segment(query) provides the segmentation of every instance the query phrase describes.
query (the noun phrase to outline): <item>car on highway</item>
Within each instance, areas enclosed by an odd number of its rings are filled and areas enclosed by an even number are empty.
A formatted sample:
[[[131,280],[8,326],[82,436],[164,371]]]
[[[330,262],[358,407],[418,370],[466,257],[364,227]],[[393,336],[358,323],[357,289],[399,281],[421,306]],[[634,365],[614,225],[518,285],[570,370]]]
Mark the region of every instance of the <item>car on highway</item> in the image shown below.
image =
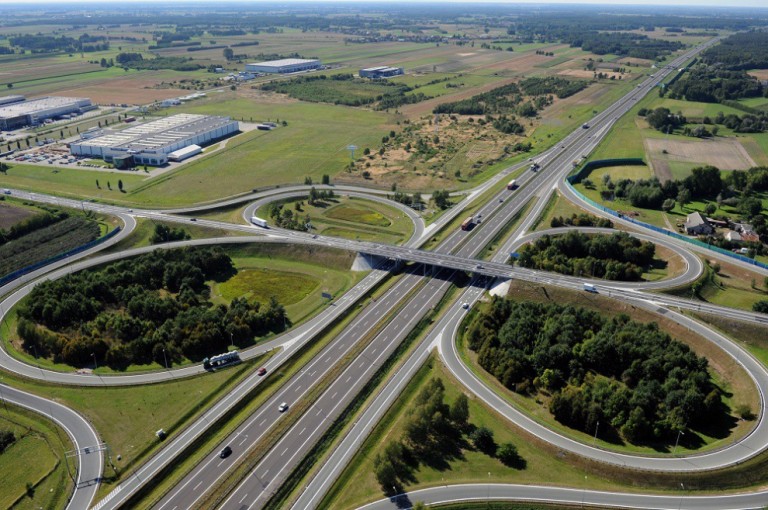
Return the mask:
[[[257,375],[262,376],[266,374],[267,373],[267,369],[263,367],[262,367],[258,369],[257,374]]]
[[[462,304],[462,308],[464,309],[468,309],[469,307],[469,303],[465,302]]]
[[[280,404],[279,408],[279,412],[285,412],[288,408],[289,407],[287,403],[285,402],[284,402]]]
[[[219,457],[223,459],[228,457],[232,452],[232,450],[230,446],[226,446],[220,451],[219,456]]]
[[[195,218],[190,218],[190,221],[195,222],[198,220]]]

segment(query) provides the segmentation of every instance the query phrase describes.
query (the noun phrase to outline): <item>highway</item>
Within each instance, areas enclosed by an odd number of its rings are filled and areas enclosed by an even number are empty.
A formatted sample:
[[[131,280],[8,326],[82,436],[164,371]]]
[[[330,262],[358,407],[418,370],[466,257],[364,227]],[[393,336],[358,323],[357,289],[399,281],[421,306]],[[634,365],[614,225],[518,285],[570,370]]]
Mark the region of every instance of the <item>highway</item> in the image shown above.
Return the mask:
[[[335,239],[276,229],[259,229],[249,225],[238,226],[210,220],[198,220],[198,224],[238,230],[263,236],[259,239],[236,239],[230,238],[206,241],[212,244],[228,242],[303,242],[352,250],[398,261],[414,261],[451,270],[462,270],[477,275],[478,279],[450,309],[429,336],[429,341],[421,344],[404,365],[418,368],[431,347],[439,346],[444,357],[446,342],[450,342],[454,335],[446,332],[456,328],[463,314],[460,302],[473,302],[481,296],[486,280],[483,276],[521,279],[579,288],[585,280],[568,278],[515,268],[502,263],[515,245],[530,239],[522,236],[525,226],[506,242],[491,262],[471,258],[494,239],[498,232],[535,196],[539,197],[534,210],[528,217],[531,221],[546,202],[546,198],[555,186],[559,186],[563,175],[572,167],[571,162],[590,152],[610,128],[615,120],[632,106],[637,97],[626,97],[593,119],[589,132],[579,129],[573,132],[558,146],[537,157],[543,168],[539,173],[527,172],[518,179],[521,186],[516,192],[501,191],[479,211],[480,223],[474,231],[454,233],[435,251],[418,250],[415,246],[420,246],[435,227],[425,229],[410,214],[416,228],[416,235],[406,246],[400,247]],[[290,413],[281,414],[276,410],[277,402],[297,402],[333,368],[333,363],[323,370],[318,365],[342,358],[353,349],[355,341],[368,335],[373,331],[379,319],[398,306],[396,318],[383,327],[363,351],[310,407],[256,466],[253,477],[248,477],[223,504],[223,508],[260,507],[316,440],[354,397],[358,391],[418,321],[440,298],[449,286],[448,280],[425,278],[416,274],[404,275],[377,303],[371,303],[344,333],[336,338],[323,352],[310,362],[317,367],[314,371],[305,370],[280,389],[257,413],[267,421],[256,423],[256,419],[249,420],[231,439],[244,449],[257,443],[269,426]],[[116,508],[161,465],[183,450],[185,444],[205,430],[207,420],[213,420],[262,380],[251,376],[248,385],[244,384],[177,438],[139,472],[127,480],[95,508]],[[637,288],[652,289],[670,282],[630,286],[600,281],[598,291],[619,299],[634,301],[657,311],[661,305],[705,311],[750,321],[768,323],[765,316],[717,307],[687,300],[638,292]],[[72,384],[109,384],[137,384],[199,373],[200,367],[131,376],[93,377],[33,369],[11,358],[3,351],[0,355],[0,363],[33,378],[52,376],[55,381]],[[211,469],[217,454],[217,449],[176,490],[171,492],[156,508],[191,508],[197,500],[197,488],[212,484],[222,476],[218,469],[235,463],[238,459],[235,453]],[[314,335],[313,331],[334,320],[333,313],[343,308],[329,307],[323,314],[303,325],[305,330],[297,329],[249,352],[249,356],[259,355],[269,349],[281,346],[286,348],[270,359],[267,368],[272,371],[300,346]],[[177,216],[168,211],[127,211],[123,208],[87,203],[84,207],[127,217],[126,225],[133,221],[133,216],[188,223],[189,218]],[[766,387],[765,368],[738,348],[732,352],[727,349],[734,344],[721,337],[715,340],[753,374],[761,388]],[[350,307],[386,274],[385,270],[372,272],[354,292],[339,299],[335,304]],[[32,289],[27,283],[39,275],[26,276],[0,290],[0,295],[16,290],[2,305],[6,310]],[[61,268],[45,275],[46,279],[59,277],[64,274],[100,263],[138,253],[126,252],[77,263],[68,268]],[[689,281],[701,272],[701,261],[674,243],[667,243],[668,247],[685,257],[688,269],[679,281]],[[730,460],[720,452],[737,450],[730,448],[697,457],[689,470],[708,469],[704,464],[727,465],[736,460]],[[525,164],[521,164],[503,171],[469,195],[476,197]],[[745,439],[754,439],[750,456],[766,448],[760,441],[760,437],[768,438],[762,429],[762,412],[758,432]],[[660,71],[657,77],[646,81],[631,96],[647,92],[665,73]],[[469,198],[440,219],[443,225],[461,213],[462,207],[469,203]],[[66,199],[56,199],[28,193],[30,199],[67,203]],[[289,196],[302,191],[270,191],[272,197]],[[606,452],[584,451],[584,455],[598,458]],[[679,469],[666,463],[664,467],[639,467],[639,469]],[[250,212],[262,202],[248,206],[244,214],[246,221]],[[732,459],[749,457],[746,453],[729,453]],[[463,373],[460,378],[465,384],[472,379]],[[287,452],[291,452],[290,463],[283,459]],[[398,305],[406,295],[410,298],[407,303]],[[397,389],[391,389],[388,397],[396,396]],[[473,392],[483,393],[483,388],[471,388]],[[161,246],[168,249],[185,243]],[[238,196],[231,203],[246,201]],[[627,458],[617,464],[628,466]],[[420,293],[413,300],[410,291]],[[676,60],[682,62],[691,55],[687,55]],[[608,453],[608,457],[615,460],[616,454]],[[349,190],[349,194],[358,194],[359,190]],[[349,334],[348,343],[340,340]],[[568,447],[580,448],[580,442]],[[185,245],[205,244],[198,242],[191,242]],[[655,461],[676,460],[651,458]],[[750,365],[749,358],[759,366]],[[79,207],[82,202],[72,201]],[[50,271],[47,267],[40,274]],[[672,67],[681,65],[673,62]]]

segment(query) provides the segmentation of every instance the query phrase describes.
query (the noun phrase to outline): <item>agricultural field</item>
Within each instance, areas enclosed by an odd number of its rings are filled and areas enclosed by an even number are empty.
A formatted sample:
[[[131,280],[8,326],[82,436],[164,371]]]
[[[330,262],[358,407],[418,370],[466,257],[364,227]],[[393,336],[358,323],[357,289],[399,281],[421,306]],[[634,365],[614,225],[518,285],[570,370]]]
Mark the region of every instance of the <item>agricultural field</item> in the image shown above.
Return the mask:
[[[0,277],[90,242],[103,235],[116,226],[115,220],[96,216],[91,213],[84,215],[79,211],[54,209],[44,206],[22,204],[15,200],[0,201]]]

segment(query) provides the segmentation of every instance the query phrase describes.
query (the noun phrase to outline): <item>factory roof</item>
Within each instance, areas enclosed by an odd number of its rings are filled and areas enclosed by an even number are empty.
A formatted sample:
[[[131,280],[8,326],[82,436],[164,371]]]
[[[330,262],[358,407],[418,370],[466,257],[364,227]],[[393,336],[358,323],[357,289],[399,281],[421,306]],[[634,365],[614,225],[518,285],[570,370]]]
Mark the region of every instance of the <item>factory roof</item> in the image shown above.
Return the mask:
[[[178,141],[229,123],[230,119],[226,117],[210,116],[195,114],[179,114],[153,121],[79,142],[79,144],[90,146],[124,148],[137,151],[158,149],[172,144]]]
[[[91,102],[86,98],[80,98],[51,96],[49,97],[43,97],[26,101],[9,104],[0,107],[0,118],[9,118],[32,114],[39,112],[45,111],[52,108],[59,108],[85,101]]]
[[[257,65],[264,66],[279,67],[317,62],[319,59],[305,59],[287,58],[289,59],[284,59],[268,61],[258,62],[249,63],[248,65]]]

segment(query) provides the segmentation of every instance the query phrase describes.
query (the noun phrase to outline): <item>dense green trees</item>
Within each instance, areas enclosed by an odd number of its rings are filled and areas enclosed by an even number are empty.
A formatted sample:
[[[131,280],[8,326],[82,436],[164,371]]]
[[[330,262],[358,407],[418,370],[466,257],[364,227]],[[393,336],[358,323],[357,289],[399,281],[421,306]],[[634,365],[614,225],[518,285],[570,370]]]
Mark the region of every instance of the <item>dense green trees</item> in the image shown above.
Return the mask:
[[[650,242],[641,241],[623,232],[607,235],[589,235],[576,231],[571,231],[563,235],[557,236],[544,235],[519,250],[518,264],[523,267],[552,271],[575,276],[585,276],[615,280],[632,281],[641,279],[644,268],[652,264],[655,254],[655,245]]]
[[[565,217],[561,216],[552,218],[550,225],[553,228],[568,226],[597,227],[604,228],[613,228],[613,222],[606,218],[601,218],[585,213],[578,214],[574,213],[569,217]]]
[[[60,362],[81,366],[91,363],[94,355],[105,364],[117,368],[163,360],[163,348],[169,361],[179,361],[184,357],[195,360],[224,351],[233,339],[241,345],[253,342],[254,336],[283,329],[288,323],[284,308],[274,299],[265,306],[238,297],[228,305],[213,306],[208,300],[210,290],[205,281],[226,279],[235,272],[231,259],[220,249],[186,249],[160,251],[112,264],[98,270],[76,273],[54,281],[45,282],[35,287],[19,311],[20,320],[17,329],[26,349]]]
[[[761,31],[752,31],[734,34],[723,40],[718,44],[708,49],[701,54],[701,60],[708,64],[718,64],[733,70],[768,69],[768,33]]]
[[[699,64],[691,69],[671,86],[668,92],[670,98],[711,103],[720,103],[727,100],[764,96],[764,89],[759,80],[742,70],[736,71],[725,69],[718,65]]]
[[[161,223],[155,225],[155,229],[149,241],[153,244],[157,244],[169,242],[186,240],[190,239],[190,235],[187,231],[180,227],[178,228],[172,228],[167,225]]]
[[[680,430],[696,427],[717,419],[724,413],[719,390],[711,383],[706,359],[698,357],[685,345],[672,339],[654,323],[645,324],[633,321],[624,315],[609,319],[596,312],[577,307],[512,301],[494,298],[489,307],[473,319],[465,334],[470,348],[477,353],[479,364],[508,388],[525,393],[537,390],[551,394],[550,410],[555,418],[563,424],[593,434],[597,423],[633,443],[671,439]]]

